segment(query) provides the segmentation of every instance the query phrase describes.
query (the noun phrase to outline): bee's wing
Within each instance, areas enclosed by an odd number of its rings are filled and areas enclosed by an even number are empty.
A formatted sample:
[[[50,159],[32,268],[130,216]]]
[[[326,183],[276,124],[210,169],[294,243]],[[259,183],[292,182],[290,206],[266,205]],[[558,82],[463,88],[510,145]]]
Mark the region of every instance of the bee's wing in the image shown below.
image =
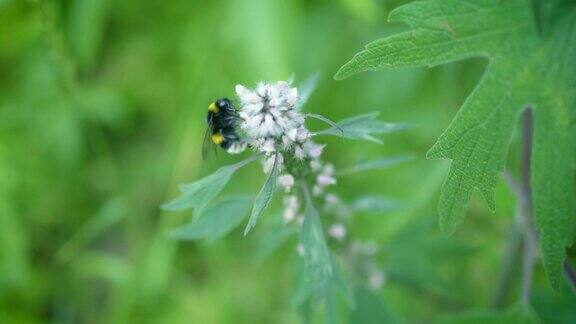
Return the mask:
[[[211,146],[215,146],[210,139],[210,131],[211,127],[207,127],[204,137],[203,141],[202,150],[202,160],[204,161],[207,159],[209,152]]]

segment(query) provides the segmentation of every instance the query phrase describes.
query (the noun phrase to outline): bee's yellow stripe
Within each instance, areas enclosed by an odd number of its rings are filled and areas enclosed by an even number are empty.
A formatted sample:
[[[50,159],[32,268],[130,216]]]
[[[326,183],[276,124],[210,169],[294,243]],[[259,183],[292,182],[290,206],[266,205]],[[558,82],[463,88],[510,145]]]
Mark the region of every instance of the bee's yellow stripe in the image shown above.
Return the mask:
[[[216,133],[211,136],[211,139],[214,144],[219,145],[224,141],[224,136],[220,133]]]
[[[209,105],[208,110],[215,113],[218,113],[219,109],[217,105],[214,102]]]

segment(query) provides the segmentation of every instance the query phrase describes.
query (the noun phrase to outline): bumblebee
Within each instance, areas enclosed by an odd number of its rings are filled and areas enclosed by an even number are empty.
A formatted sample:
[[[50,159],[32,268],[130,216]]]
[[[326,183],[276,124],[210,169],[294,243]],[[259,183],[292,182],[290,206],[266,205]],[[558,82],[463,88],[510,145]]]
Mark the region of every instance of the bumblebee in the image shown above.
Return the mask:
[[[217,100],[209,105],[206,120],[208,127],[205,135],[202,153],[204,160],[207,154],[209,146],[212,144],[220,147],[228,152],[233,154],[242,152],[246,145],[236,131],[240,118],[236,110],[233,105],[232,101],[226,98],[222,98]]]

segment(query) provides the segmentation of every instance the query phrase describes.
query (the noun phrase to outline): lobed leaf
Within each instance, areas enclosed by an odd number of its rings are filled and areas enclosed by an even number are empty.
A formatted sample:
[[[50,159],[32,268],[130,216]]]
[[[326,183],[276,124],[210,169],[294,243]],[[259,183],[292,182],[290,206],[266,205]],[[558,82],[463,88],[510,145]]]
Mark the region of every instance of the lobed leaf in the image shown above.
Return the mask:
[[[544,265],[552,286],[558,290],[566,246],[572,243],[576,210],[573,166],[576,162],[576,73],[576,14],[574,8],[557,8],[557,16],[544,37],[540,37],[533,21],[532,3],[524,0],[432,0],[414,2],[391,11],[390,21],[405,22],[411,30],[378,40],[369,44],[338,71],[334,78],[342,79],[360,72],[385,68],[432,66],[472,57],[487,57],[490,62],[480,83],[467,99],[451,124],[428,153],[428,158],[446,158],[452,160],[450,171],[442,189],[439,209],[441,230],[451,234],[463,221],[471,194],[476,188],[482,193],[492,211],[495,207],[494,190],[505,162],[509,143],[519,116],[526,107],[535,108],[535,124],[531,174],[536,225],[539,232]]]
[[[185,225],[170,232],[171,237],[178,240],[204,240],[209,244],[224,236],[230,232],[238,226],[247,214],[252,204],[252,198],[245,196],[237,196],[225,199],[207,208],[197,220]]]

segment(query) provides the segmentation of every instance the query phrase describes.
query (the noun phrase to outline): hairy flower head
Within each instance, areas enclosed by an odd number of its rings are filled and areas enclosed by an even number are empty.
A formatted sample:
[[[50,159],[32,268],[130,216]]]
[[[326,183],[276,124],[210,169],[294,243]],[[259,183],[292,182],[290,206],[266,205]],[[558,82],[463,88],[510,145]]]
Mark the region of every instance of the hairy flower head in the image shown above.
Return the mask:
[[[290,83],[283,81],[279,81],[275,83],[259,83],[255,89],[251,90],[242,85],[237,85],[235,90],[240,101],[241,106],[239,114],[242,119],[240,126],[247,135],[249,142],[261,139],[267,139],[271,138],[278,139],[297,130],[304,122],[304,118],[300,113],[295,110],[295,105],[298,99],[298,92],[295,87],[291,87]]]

